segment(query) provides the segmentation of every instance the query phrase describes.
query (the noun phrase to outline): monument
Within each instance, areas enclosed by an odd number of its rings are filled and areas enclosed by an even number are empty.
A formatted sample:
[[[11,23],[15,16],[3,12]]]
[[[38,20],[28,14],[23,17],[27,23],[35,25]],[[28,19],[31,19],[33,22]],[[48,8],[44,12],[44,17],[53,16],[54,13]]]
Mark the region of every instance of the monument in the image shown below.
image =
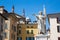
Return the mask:
[[[35,14],[33,15],[37,18],[38,28],[38,32],[39,30],[38,34],[43,33],[43,34],[46,33],[46,17],[45,8],[44,10],[44,14],[42,14],[42,11],[39,11],[39,15],[35,15]]]
[[[39,34],[35,35],[35,40],[49,40],[49,36],[46,32],[46,16],[47,18],[46,14],[45,5],[44,8],[43,12],[41,11],[40,10],[38,15],[34,14],[34,15],[37,19],[38,27],[38,33]]]

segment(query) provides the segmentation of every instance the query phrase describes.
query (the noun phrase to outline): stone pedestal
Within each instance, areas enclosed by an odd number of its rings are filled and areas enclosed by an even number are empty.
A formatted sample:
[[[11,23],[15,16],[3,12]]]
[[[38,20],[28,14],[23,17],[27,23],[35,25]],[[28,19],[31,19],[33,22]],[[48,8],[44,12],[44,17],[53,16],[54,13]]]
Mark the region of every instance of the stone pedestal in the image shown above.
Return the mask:
[[[42,34],[39,34],[35,36],[35,40],[50,40],[50,35],[44,34],[46,35]]]

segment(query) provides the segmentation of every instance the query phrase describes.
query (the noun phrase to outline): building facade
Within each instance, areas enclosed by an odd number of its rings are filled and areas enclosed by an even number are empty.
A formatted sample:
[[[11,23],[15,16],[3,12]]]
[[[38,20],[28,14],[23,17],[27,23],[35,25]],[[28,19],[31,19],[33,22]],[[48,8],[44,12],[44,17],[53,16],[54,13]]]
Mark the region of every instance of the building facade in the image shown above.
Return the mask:
[[[18,30],[17,33],[17,40],[35,40],[35,35],[39,34],[38,33],[37,24],[31,24],[33,23],[29,24],[22,23],[18,24],[17,29]]]
[[[60,40],[60,13],[56,13],[54,14],[48,14],[48,19],[50,26],[50,40]]]
[[[13,12],[13,9],[11,13],[8,13],[8,11],[7,10],[5,10],[3,6],[0,7],[0,12],[3,16],[6,17],[8,20],[5,20],[5,27],[4,27],[4,33],[3,33],[3,36],[4,38],[3,38],[4,40],[17,40],[17,23],[19,19],[16,17],[16,14]],[[2,18],[3,19],[3,18]],[[2,21],[3,21],[3,20]]]
[[[5,24],[5,20],[7,20],[7,19],[3,14],[3,8],[5,7],[1,6],[0,7],[0,40],[4,40],[4,32]]]
[[[5,40],[16,40],[17,38],[17,19],[13,14],[9,14],[8,18],[9,19],[5,21]]]
[[[7,20],[6,16],[5,18],[0,12],[0,40],[4,40],[4,30],[5,24],[5,20]]]

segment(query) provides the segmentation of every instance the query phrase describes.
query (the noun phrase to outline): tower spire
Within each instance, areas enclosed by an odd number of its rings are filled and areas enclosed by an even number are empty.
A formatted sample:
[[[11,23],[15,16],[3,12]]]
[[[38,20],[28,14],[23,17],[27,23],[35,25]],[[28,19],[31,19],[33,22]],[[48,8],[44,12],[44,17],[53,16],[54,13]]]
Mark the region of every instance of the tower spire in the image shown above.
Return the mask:
[[[43,6],[43,12],[46,17],[46,9],[44,4]]]
[[[23,15],[25,18],[25,9],[23,9]]]
[[[14,4],[12,7],[12,13],[14,13]]]

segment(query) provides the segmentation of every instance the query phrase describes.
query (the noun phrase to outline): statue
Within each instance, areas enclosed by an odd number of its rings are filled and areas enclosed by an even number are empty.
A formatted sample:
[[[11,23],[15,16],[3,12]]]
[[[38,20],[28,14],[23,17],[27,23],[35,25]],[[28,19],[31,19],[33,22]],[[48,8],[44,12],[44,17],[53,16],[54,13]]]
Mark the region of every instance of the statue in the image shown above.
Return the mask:
[[[40,10],[39,15],[35,15],[35,14],[33,15],[37,18],[38,28],[39,32],[38,32],[40,35],[40,32],[45,33],[46,29],[46,21],[45,23],[46,19],[46,15],[44,14],[43,16],[41,11]]]

